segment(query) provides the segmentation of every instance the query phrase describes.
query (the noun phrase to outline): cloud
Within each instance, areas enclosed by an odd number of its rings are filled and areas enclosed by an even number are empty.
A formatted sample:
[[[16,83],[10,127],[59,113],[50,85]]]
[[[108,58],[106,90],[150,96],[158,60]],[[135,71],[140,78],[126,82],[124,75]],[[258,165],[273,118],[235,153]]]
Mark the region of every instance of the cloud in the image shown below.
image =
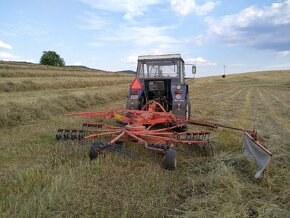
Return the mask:
[[[12,48],[12,46],[6,43],[4,43],[1,39],[0,42],[0,49],[7,49],[11,50]]]
[[[94,40],[93,40],[87,44],[93,47],[101,47],[105,44],[109,42],[125,42],[134,43],[139,46],[143,47],[154,44],[161,44],[176,43],[180,41],[178,40],[168,34],[167,32],[177,27],[175,26],[162,26],[144,25],[140,25],[135,22],[133,23],[125,23],[119,24],[103,16],[99,16],[94,14],[90,12],[84,12],[79,18],[81,19],[83,24],[77,26],[81,29],[93,30],[98,32]]]
[[[38,23],[29,23],[24,21],[20,21],[22,22],[19,22],[11,24],[7,23],[6,28],[1,29],[0,32],[1,33],[4,35],[11,37],[12,36],[22,36],[29,37],[37,41],[47,41],[49,32],[45,30],[45,26],[42,25]]]
[[[136,64],[139,55],[159,55],[169,53],[171,52],[166,52],[166,48],[167,49],[171,46],[164,44],[162,44],[152,48],[146,50],[142,49],[142,52],[140,51],[134,53],[126,57],[126,60],[125,58],[124,63],[132,63]],[[138,56],[137,54],[138,52]]]
[[[28,59],[24,59],[24,58],[14,55],[10,53],[4,52],[0,52],[0,60],[5,61],[19,61],[30,62],[35,63],[35,60]]]
[[[276,56],[279,57],[284,57],[289,55],[290,53],[290,51],[288,50],[284,51],[280,51],[276,53]]]
[[[219,3],[220,2],[208,2],[202,5],[197,5],[195,9],[196,14],[199,15],[203,15],[207,14],[215,8]]]
[[[218,18],[206,18],[206,22],[208,23],[210,33],[219,40],[229,45],[250,47],[260,49],[269,49],[281,51],[290,49],[290,0],[284,1],[277,3],[273,3],[269,6],[260,7],[252,6],[245,9],[236,14],[228,15]]]
[[[155,5],[165,2],[161,0],[144,0],[140,1],[136,0],[79,0],[93,8],[104,11],[123,13],[123,18],[127,20],[131,20],[135,17],[144,15],[144,13],[148,11],[149,7]],[[219,3],[218,1],[209,1],[201,5],[197,4],[195,0],[170,0],[171,8],[177,13],[181,15],[186,15],[194,11],[198,15],[203,15],[208,13],[214,9]]]
[[[220,2],[215,2],[211,1],[204,3],[206,4],[198,5],[195,0],[171,0],[171,6],[173,10],[177,13],[181,15],[187,15],[193,11],[194,12],[198,15],[204,15],[208,13],[214,9],[219,3]]]
[[[190,13],[192,11],[193,11],[196,6],[195,0],[171,0],[171,6],[173,10],[177,13],[181,15],[186,15]]]
[[[216,64],[216,63],[209,61],[201,57],[196,57],[198,58],[186,58],[185,61],[186,64],[193,64],[197,66],[215,66]]]
[[[112,30],[109,34],[107,33],[102,39],[102,40],[111,42],[114,41],[123,41],[132,42],[138,45],[138,46],[145,47],[149,45],[156,44],[166,44],[177,43],[180,41],[167,34],[166,35],[166,31],[171,28],[167,26],[159,26],[161,27],[155,26],[120,26],[119,28]]]
[[[90,12],[84,12],[84,14],[79,16],[79,17],[84,23],[85,24],[78,27],[81,29],[98,30],[100,30],[106,27],[107,23],[106,19],[102,17],[96,15]]]
[[[79,0],[82,2],[92,7],[100,10],[117,12],[125,14],[123,16],[124,19],[130,20],[137,16],[143,15],[148,9],[149,6],[157,4],[161,2],[161,0],[144,0],[140,1],[136,0]]]
[[[13,60],[17,58],[17,56],[15,56],[12,54],[5,52],[0,52],[0,60]]]
[[[187,43],[190,43],[198,45],[203,45],[205,43],[205,39],[204,35],[200,34],[199,35],[185,39],[186,44]]]
[[[95,48],[99,48],[104,46],[104,44],[100,42],[91,42],[87,44],[90,45],[90,46]]]

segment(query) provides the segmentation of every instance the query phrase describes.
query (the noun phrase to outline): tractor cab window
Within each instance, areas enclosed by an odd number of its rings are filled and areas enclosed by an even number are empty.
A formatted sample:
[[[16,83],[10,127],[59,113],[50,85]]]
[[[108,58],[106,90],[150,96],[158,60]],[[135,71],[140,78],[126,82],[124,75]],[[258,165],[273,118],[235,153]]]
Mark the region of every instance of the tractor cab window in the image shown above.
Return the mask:
[[[174,61],[149,61],[145,61],[143,62],[139,62],[138,67],[138,74],[140,78],[178,78],[179,76],[179,72],[178,68],[179,68],[178,63]]]

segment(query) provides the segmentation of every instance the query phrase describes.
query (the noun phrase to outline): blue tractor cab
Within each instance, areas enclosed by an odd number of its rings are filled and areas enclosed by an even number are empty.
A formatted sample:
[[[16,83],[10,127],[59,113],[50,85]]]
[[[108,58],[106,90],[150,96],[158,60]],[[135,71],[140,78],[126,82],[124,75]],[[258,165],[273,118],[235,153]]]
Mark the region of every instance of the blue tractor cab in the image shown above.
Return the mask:
[[[141,110],[148,101],[153,100],[159,102],[167,112],[171,112],[176,115],[184,116],[189,119],[190,115],[191,103],[190,103],[188,86],[185,82],[185,65],[184,61],[179,54],[168,54],[164,55],[152,55],[138,56],[137,73],[136,77],[130,87],[126,107],[128,109]],[[197,67],[193,66],[192,69],[192,73],[195,73]]]

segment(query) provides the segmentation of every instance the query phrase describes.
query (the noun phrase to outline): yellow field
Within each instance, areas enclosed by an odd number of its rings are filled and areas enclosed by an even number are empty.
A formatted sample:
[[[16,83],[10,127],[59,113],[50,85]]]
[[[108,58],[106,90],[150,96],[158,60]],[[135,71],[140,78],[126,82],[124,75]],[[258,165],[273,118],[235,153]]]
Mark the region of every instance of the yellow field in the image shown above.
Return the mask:
[[[263,72],[234,75],[229,75],[225,78],[217,77],[200,78],[189,82],[192,107],[192,118],[215,122],[250,129],[255,125],[262,143],[273,152],[273,157],[263,178],[256,181],[253,177],[257,169],[256,165],[244,159],[242,155],[242,133],[219,129],[212,134],[212,143],[215,149],[214,156],[202,156],[196,152],[189,156],[178,152],[178,169],[173,172],[165,171],[161,166],[162,156],[137,147],[133,144],[127,145],[139,155],[138,160],[129,160],[117,154],[109,154],[104,158],[94,162],[89,161],[87,155],[88,149],[70,149],[55,143],[55,133],[58,128],[79,125],[79,119],[63,117],[64,113],[87,111],[103,111],[107,109],[124,107],[127,94],[133,76],[86,69],[48,67],[44,66],[6,63],[0,62],[0,71],[0,213],[1,217],[65,216],[80,217],[94,216],[103,217],[154,217],[171,216],[196,217],[288,217],[290,210],[290,71]]]

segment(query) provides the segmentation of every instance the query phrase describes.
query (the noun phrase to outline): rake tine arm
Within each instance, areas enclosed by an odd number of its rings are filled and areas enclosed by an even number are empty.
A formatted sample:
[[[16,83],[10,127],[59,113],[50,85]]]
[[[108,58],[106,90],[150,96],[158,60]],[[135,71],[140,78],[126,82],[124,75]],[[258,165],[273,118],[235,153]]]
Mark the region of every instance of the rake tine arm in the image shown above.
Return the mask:
[[[110,129],[100,130],[95,130],[83,129],[86,131],[92,133],[97,133],[95,134],[100,133],[112,132],[114,130]],[[118,132],[117,130],[116,132]]]
[[[139,142],[141,142],[145,144],[146,146],[147,142],[146,141],[140,138],[134,134],[129,131],[126,131],[126,135],[128,135],[135,139]]]
[[[121,134],[120,134],[114,138],[110,141],[110,144],[113,144],[119,139],[125,135],[125,131],[122,131]]]
[[[109,132],[96,134],[92,134],[84,137],[86,139],[93,138],[99,136],[111,135],[116,134],[122,132],[120,131],[115,131],[113,132]]]
[[[219,127],[233,130],[245,132],[253,132],[253,131],[235,127],[225,125],[216,123],[213,123],[201,121],[189,119],[188,118],[187,122],[194,125],[207,126],[205,127],[217,128]]]
[[[171,126],[173,127],[168,127],[160,129],[155,130],[151,130],[150,133],[164,131],[175,129],[175,128],[183,126],[183,124],[179,124],[181,125]]]
[[[108,124],[103,124],[103,126],[109,129],[122,129],[122,127],[114,126],[106,125]]]
[[[219,127],[216,125],[218,124],[212,123],[201,121],[189,119],[188,118],[187,123],[194,125],[206,126],[207,127],[215,128]]]
[[[238,131],[247,132],[252,132],[252,130],[246,130],[241,128],[231,127],[233,126],[228,126],[220,124],[214,124],[218,127],[225,128]]]
[[[169,137],[158,136],[145,134],[139,133],[135,133],[136,135],[145,137],[150,138],[160,139],[165,141],[178,142],[180,141],[173,138]]]
[[[146,131],[148,131],[156,124],[152,124],[146,128]]]
[[[110,112],[84,112],[80,113],[68,114],[64,114],[64,116],[74,116],[89,117],[100,117],[111,118],[113,117],[113,113],[109,111]]]
[[[135,135],[129,131],[125,131],[127,130],[124,131],[120,134],[114,138],[110,141],[110,144],[113,144],[117,141],[122,137],[125,135],[127,135],[135,139],[140,143],[142,143],[146,144],[147,142],[140,138]]]
[[[175,133],[173,132],[150,132],[152,133],[149,132],[150,135],[157,135],[155,136],[162,135],[175,135]]]

